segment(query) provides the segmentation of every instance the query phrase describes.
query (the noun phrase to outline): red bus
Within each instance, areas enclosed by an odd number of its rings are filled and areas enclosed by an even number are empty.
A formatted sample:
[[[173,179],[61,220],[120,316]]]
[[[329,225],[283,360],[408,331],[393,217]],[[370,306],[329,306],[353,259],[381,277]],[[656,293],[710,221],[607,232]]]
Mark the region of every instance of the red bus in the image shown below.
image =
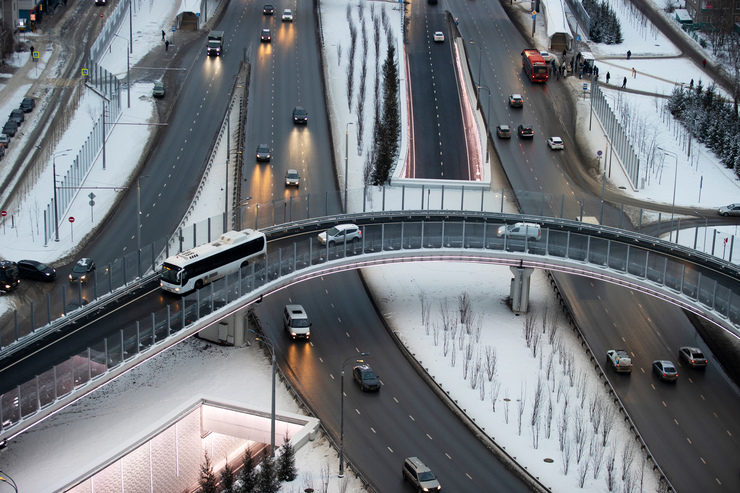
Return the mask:
[[[532,82],[546,82],[548,79],[548,65],[544,59],[536,49],[526,49],[522,51],[522,62],[524,71]]]

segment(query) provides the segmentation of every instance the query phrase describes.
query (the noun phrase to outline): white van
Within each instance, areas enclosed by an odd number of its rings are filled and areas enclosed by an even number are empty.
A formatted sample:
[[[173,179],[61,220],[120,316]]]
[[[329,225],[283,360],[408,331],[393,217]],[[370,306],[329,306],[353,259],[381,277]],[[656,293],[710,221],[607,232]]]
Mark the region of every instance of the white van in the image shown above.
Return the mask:
[[[516,239],[541,240],[541,227],[539,224],[533,223],[518,222],[513,224],[503,225],[498,228],[497,232],[497,236],[501,237],[505,236]]]
[[[294,304],[290,304],[285,306],[283,315],[284,327],[293,340],[299,338],[303,338],[307,340],[310,338],[310,328],[312,324],[309,320],[306,312],[302,305]]]

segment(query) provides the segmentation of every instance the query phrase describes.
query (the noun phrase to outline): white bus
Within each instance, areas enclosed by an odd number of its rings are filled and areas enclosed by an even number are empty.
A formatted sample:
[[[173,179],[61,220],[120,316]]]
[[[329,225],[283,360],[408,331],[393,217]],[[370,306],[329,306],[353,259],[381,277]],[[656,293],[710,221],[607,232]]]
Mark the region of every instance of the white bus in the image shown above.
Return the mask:
[[[182,294],[201,287],[229,274],[237,272],[240,268],[247,265],[250,260],[266,253],[266,238],[263,233],[249,229],[242,231],[230,231],[223,234],[217,240],[207,244],[201,245],[167,258],[163,264],[160,273],[160,285],[162,289],[175,293]]]

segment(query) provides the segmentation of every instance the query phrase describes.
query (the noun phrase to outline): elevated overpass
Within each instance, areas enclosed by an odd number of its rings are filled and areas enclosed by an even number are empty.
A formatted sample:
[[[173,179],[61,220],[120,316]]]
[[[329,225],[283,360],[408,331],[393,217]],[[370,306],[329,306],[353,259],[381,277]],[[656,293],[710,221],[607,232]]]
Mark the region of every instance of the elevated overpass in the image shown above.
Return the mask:
[[[114,378],[199,331],[232,317],[238,322],[236,315],[264,296],[297,283],[343,271],[391,263],[432,261],[485,263],[525,269],[540,268],[598,279],[648,294],[696,314],[721,327],[736,338],[740,338],[740,274],[738,267],[708,255],[642,234],[573,220],[499,213],[439,210],[417,210],[356,213],[301,220],[263,228],[270,241],[267,256],[238,273],[206,286],[201,290],[176,299],[164,309],[137,320],[67,361],[4,392],[0,397],[0,440],[9,439]],[[335,224],[352,221],[363,228],[362,240],[351,243],[321,246],[315,239],[316,234]],[[541,224],[541,238],[537,241],[499,236],[498,227],[519,220]],[[144,290],[146,284],[156,291],[156,275],[151,274],[136,281]]]

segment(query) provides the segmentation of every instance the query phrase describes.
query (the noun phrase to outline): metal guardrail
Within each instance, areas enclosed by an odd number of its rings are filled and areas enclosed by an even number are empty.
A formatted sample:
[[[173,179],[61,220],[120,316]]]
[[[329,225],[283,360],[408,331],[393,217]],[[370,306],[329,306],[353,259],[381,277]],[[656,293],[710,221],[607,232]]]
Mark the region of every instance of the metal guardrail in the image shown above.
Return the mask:
[[[733,265],[645,235],[567,220],[503,214],[439,211],[390,212],[351,214],[300,221],[265,229],[272,242],[264,259],[252,263],[249,268],[210,284],[123,328],[62,363],[0,395],[0,439],[7,438],[121,373],[208,326],[244,308],[261,296],[289,284],[344,270],[401,261],[447,260],[540,268],[590,276],[639,290],[681,306],[737,333],[740,326],[740,303],[734,303],[740,293],[740,271]],[[362,226],[362,241],[317,247],[315,233],[339,222],[354,222]],[[535,241],[498,235],[498,226],[523,220],[542,224],[542,239]]]

